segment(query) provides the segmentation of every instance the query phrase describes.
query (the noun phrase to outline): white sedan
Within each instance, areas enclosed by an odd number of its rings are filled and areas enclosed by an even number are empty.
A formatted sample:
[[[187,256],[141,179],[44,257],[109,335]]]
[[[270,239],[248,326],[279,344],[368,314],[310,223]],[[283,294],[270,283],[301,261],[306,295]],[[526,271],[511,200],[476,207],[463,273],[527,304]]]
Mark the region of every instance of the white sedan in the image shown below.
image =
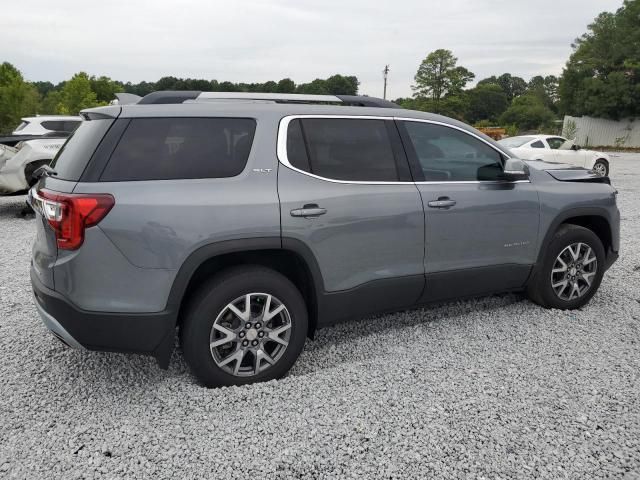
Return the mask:
[[[609,176],[610,157],[605,153],[582,149],[569,140],[559,136],[543,135],[528,135],[526,136],[517,136],[501,139],[499,143],[510,150],[519,158],[526,160],[540,160],[549,162],[564,163],[591,169],[600,176]]]

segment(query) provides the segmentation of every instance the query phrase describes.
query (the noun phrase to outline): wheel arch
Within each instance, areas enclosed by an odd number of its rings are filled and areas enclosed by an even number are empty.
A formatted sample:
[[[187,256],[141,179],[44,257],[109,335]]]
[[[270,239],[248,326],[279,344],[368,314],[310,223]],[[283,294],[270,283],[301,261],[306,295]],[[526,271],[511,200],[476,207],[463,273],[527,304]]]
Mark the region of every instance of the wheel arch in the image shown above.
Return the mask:
[[[260,238],[231,240],[204,245],[189,255],[177,273],[170,291],[167,308],[175,313],[175,325],[180,325],[182,312],[192,296],[203,283],[218,273],[228,268],[239,265],[260,265],[274,270],[285,276],[300,289],[306,304],[309,317],[309,327],[308,336],[313,337],[318,321],[318,302],[324,287],[322,277],[316,260],[309,248],[303,242],[294,239],[275,237],[264,237]]]
[[[613,234],[607,210],[603,208],[593,207],[586,207],[582,208],[571,209],[561,213],[552,222],[545,235],[538,254],[537,265],[540,265],[543,260],[543,256],[554,235],[562,225],[571,224],[581,226],[594,232],[601,241],[606,252],[613,247]]]

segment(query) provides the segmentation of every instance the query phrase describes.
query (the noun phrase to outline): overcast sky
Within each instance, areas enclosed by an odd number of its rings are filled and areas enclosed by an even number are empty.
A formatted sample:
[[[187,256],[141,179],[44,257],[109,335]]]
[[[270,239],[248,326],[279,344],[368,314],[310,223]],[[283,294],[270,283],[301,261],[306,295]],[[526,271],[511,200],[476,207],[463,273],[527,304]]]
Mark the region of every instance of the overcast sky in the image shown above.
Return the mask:
[[[385,64],[390,64],[388,98],[410,95],[415,71],[427,53],[438,48],[451,49],[459,59],[459,63],[476,74],[476,80],[495,74],[507,72],[529,79],[533,75],[559,74],[571,51],[570,44],[602,10],[615,11],[623,0],[398,0],[393,1],[341,0],[306,1],[302,0],[180,1],[144,0],[24,0],[4,2],[0,32],[0,61],[9,61],[21,70],[28,80],[46,80],[56,83],[79,71],[108,76],[123,81],[154,81],[165,75],[248,82],[261,82],[289,77],[299,84],[338,73],[357,76],[361,83],[359,92],[382,97],[382,70]]]

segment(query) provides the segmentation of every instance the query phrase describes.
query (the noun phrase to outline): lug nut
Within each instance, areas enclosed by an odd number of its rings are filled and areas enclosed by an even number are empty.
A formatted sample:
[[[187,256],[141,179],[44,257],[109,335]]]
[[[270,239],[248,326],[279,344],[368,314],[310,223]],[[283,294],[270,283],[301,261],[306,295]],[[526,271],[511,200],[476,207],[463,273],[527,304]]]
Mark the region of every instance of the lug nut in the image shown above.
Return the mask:
[[[250,322],[248,322],[245,324],[245,328],[247,329],[250,329],[252,325]]]
[[[255,339],[252,343],[252,346],[257,346],[259,342],[256,340]]]
[[[260,331],[259,333],[258,331],[258,335],[260,338],[264,337],[265,334],[264,331]]]
[[[240,338],[244,338],[245,336],[245,332],[241,331],[239,334],[239,336]]]
[[[249,343],[248,340],[244,340],[242,343],[242,346],[246,346],[244,347],[248,346]]]
[[[255,324],[255,328],[258,329],[260,329],[262,327],[261,322],[260,324],[259,322]]]

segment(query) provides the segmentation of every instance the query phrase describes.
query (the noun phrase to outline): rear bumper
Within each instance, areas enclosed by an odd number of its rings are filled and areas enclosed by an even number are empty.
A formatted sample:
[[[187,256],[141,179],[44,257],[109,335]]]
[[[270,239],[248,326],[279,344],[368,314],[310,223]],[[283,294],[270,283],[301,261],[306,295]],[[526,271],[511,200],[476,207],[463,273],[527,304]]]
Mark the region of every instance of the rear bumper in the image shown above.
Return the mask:
[[[175,313],[167,311],[145,314],[98,312],[82,310],[68,301],[61,295],[45,286],[37,277],[32,266],[31,279],[36,307],[46,327],[71,347],[105,351],[140,353],[155,356],[162,365],[168,361],[174,342],[176,319]]]

